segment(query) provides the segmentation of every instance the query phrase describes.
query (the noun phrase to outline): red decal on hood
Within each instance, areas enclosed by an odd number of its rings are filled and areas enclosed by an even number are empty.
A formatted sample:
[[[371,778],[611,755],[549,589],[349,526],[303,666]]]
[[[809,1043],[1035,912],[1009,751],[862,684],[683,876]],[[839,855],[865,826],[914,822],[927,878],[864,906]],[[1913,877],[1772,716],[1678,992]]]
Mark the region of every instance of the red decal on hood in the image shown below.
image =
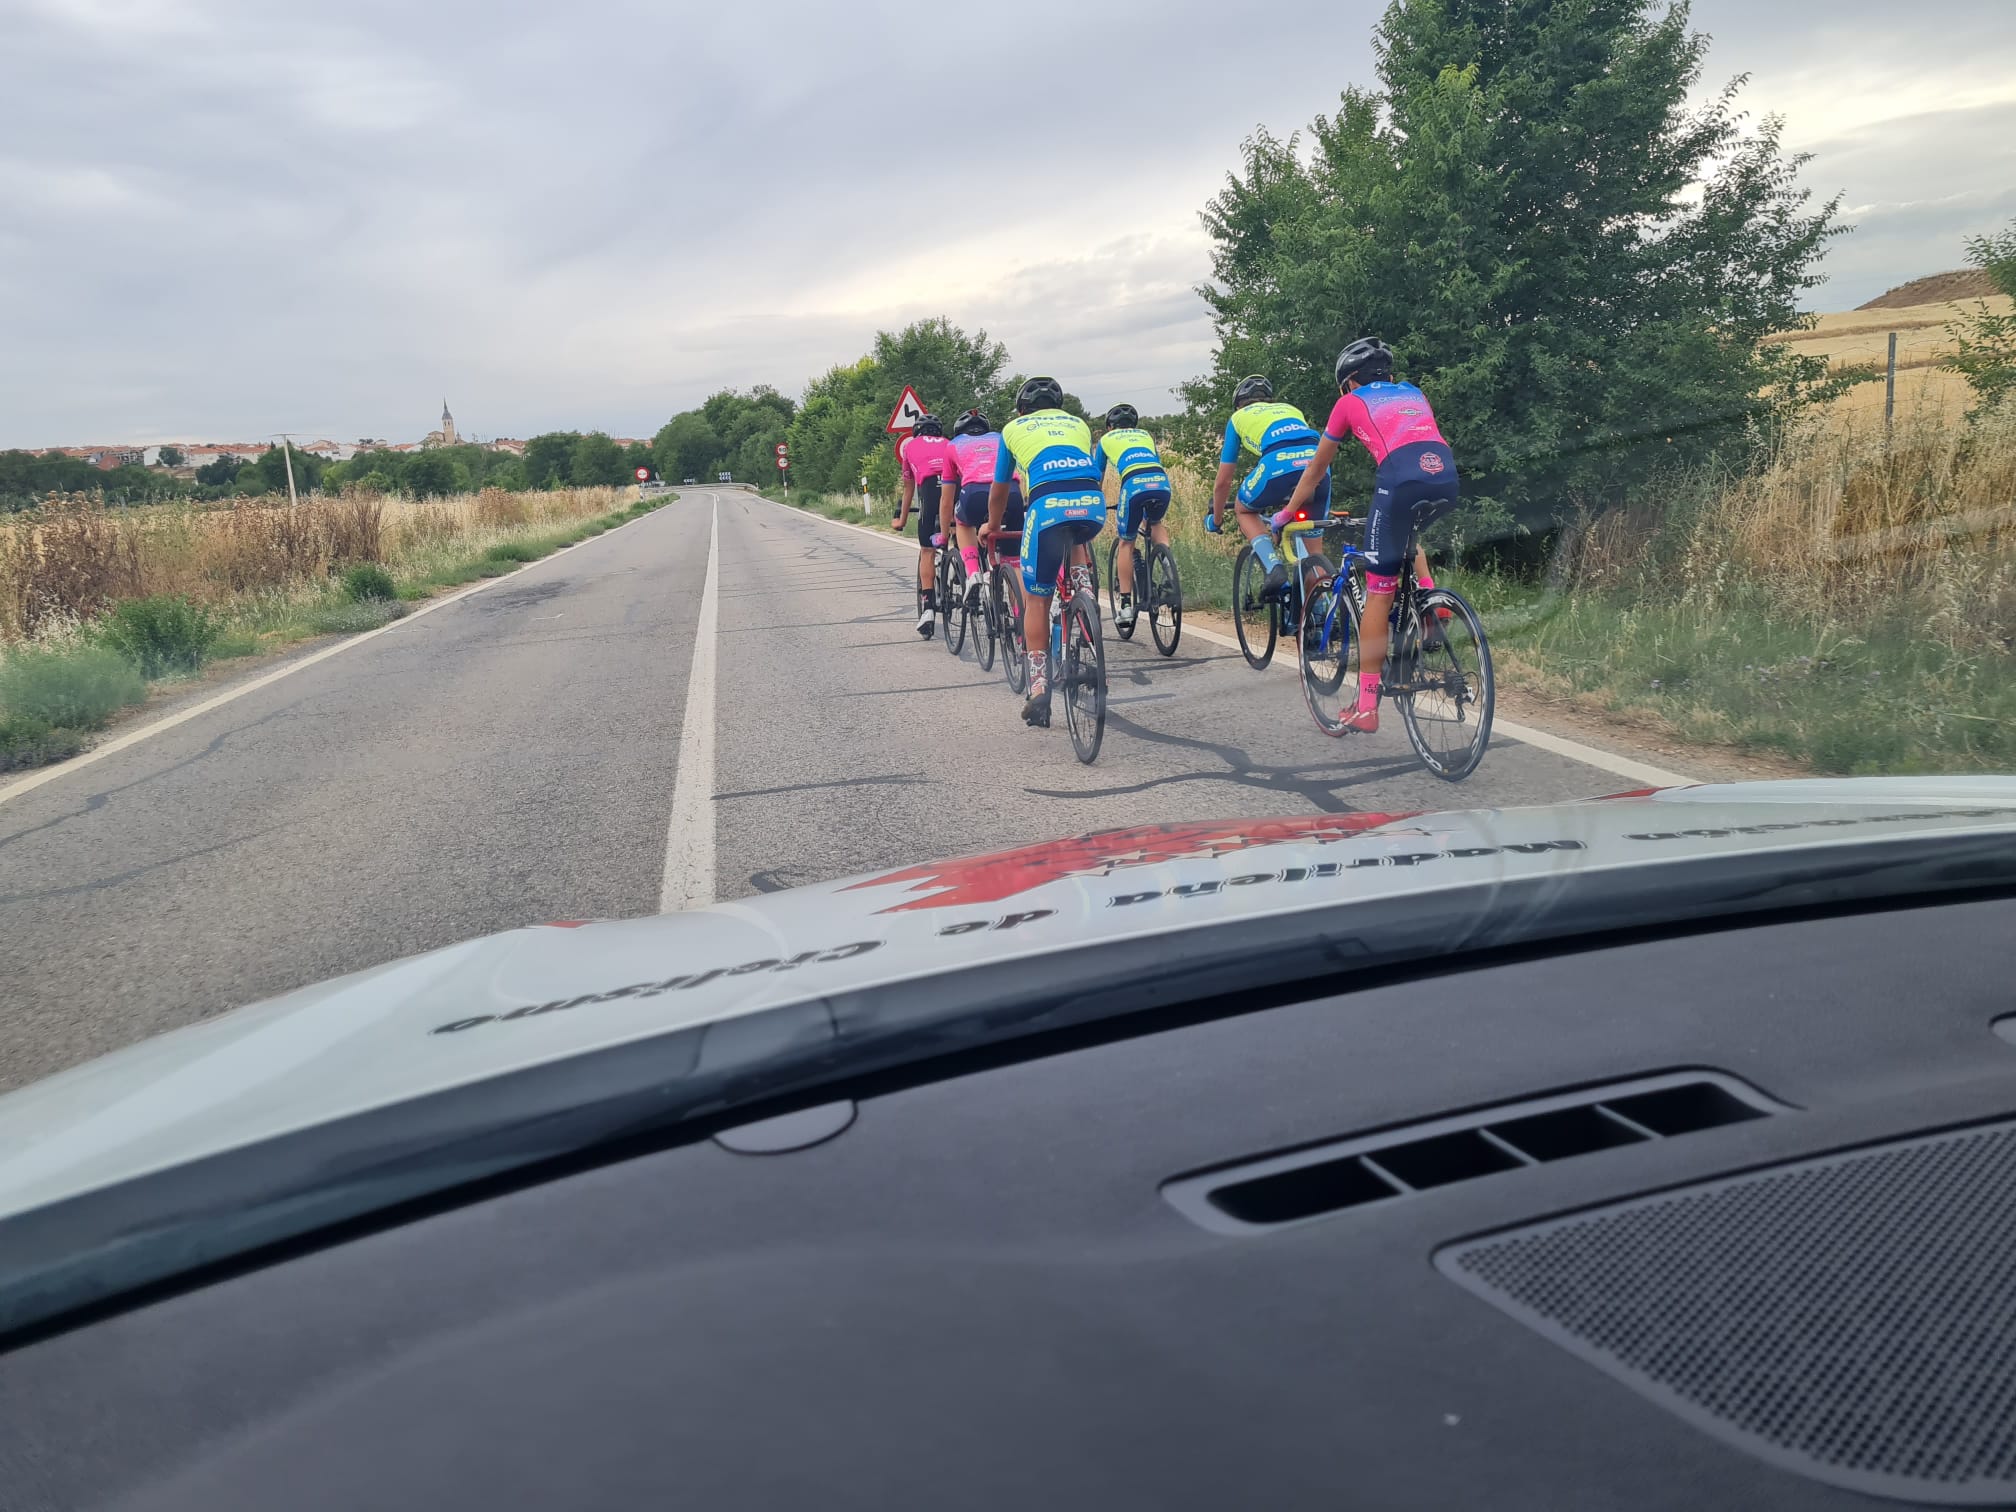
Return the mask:
[[[1358,813],[1346,815],[1154,825],[1108,831],[983,855],[913,867],[850,885],[849,890],[910,882],[912,892],[930,886],[938,890],[885,909],[884,913],[996,902],[1066,877],[1107,875],[1119,869],[1148,866],[1174,860],[1214,857],[1262,845],[1301,842],[1324,844],[1410,818],[1415,814]]]

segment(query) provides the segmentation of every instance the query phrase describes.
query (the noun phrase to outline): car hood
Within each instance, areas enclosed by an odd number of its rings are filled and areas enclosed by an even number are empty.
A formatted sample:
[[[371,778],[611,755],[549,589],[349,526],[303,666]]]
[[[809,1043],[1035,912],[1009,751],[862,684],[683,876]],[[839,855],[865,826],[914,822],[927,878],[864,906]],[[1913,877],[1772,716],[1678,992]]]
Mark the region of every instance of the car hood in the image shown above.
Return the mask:
[[[871,991],[956,970],[1122,939],[1179,941],[1198,926],[1416,895],[1431,910],[1438,892],[1725,854],[1811,851],[1877,835],[2016,833],[2016,778],[1767,782],[1643,791],[1563,805],[1511,809],[1212,821],[1127,828],[815,885],[663,917],[541,925],[505,932],[329,981],[153,1038],[0,1098],[0,1218],[228,1150],[533,1067],[665,1036],[669,1031],[744,1021],[734,1054],[760,1054],[767,1010]]]

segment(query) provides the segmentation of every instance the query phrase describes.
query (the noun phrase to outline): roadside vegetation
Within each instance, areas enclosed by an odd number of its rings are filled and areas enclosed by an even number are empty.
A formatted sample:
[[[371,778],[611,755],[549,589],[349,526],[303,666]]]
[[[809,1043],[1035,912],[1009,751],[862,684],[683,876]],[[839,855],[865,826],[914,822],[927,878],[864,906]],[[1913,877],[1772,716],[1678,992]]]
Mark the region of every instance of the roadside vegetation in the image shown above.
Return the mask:
[[[480,578],[497,576],[647,512],[670,496],[633,501],[620,489],[598,487],[515,493],[496,489],[454,497],[411,498],[361,491],[289,504],[285,496],[253,498],[207,508],[187,502],[113,509],[96,496],[60,498],[0,523],[0,770],[40,764],[74,754],[121,711],[145,701],[149,684],[191,677],[215,662],[275,650],[311,636],[375,630],[406,613],[410,603]]]

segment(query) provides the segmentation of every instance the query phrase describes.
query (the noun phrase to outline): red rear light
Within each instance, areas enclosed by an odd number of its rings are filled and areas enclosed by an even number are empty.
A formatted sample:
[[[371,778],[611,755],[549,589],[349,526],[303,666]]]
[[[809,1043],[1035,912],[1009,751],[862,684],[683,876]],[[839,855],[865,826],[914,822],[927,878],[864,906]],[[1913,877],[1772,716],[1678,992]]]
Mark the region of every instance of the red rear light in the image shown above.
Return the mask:
[[[1306,511],[1297,511],[1295,518],[1298,521],[1306,521],[1308,518]]]

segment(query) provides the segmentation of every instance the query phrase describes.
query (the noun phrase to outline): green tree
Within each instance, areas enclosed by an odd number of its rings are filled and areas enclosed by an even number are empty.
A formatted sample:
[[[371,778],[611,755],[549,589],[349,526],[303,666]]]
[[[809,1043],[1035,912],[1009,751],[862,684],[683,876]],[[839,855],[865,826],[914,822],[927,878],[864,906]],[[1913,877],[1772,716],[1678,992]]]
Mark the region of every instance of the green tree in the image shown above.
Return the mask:
[[[655,470],[656,464],[651,445],[641,441],[633,441],[623,449],[622,464],[626,479],[634,479],[639,467]]]
[[[251,465],[251,472],[264,490],[271,492],[285,492],[288,487],[289,458],[280,446],[271,445]],[[298,493],[310,492],[319,485],[326,463],[319,456],[296,449],[292,451],[291,462],[295,488]]]
[[[235,485],[239,474],[245,465],[244,460],[234,454],[224,453],[195,470],[196,482],[204,485],[229,488]]]
[[[576,486],[602,486],[619,484],[627,480],[624,466],[622,449],[607,434],[597,431],[580,437],[575,444],[571,461],[570,478]]]
[[[674,415],[655,435],[652,448],[655,461],[661,476],[675,481],[688,477],[705,479],[721,449],[720,441],[700,409]]]
[[[547,433],[529,438],[523,460],[525,474],[531,488],[548,489],[568,481],[571,475],[573,452],[579,438],[578,433]]]
[[[1980,417],[2016,389],[2016,313],[1996,314],[1983,302],[1948,327],[1960,347],[1949,368],[1964,375],[1978,400],[1969,417]],[[1967,261],[1987,272],[1999,292],[2016,300],[2016,220],[2001,232],[1972,238],[1967,243]]]
[[[177,468],[183,465],[184,455],[180,449],[173,446],[161,446],[157,454],[158,465],[165,468]]]
[[[430,449],[411,454],[407,459],[401,473],[401,483],[405,492],[416,497],[441,496],[467,491],[469,485],[466,472],[447,449]]]
[[[1267,371],[1281,396],[1320,416],[1334,403],[1333,355],[1350,338],[1376,333],[1395,345],[1405,376],[1424,382],[1463,465],[1467,492],[1505,500],[1534,522],[1579,501],[1609,500],[1660,464],[1742,444],[1768,402],[1790,407],[1822,390],[1825,364],[1763,337],[1801,324],[1798,307],[1826,238],[1838,232],[1835,200],[1813,210],[1794,178],[1805,157],[1784,154],[1776,118],[1746,131],[1732,85],[1702,108],[1688,107],[1708,41],[1689,30],[1687,6],[1628,0],[1508,4],[1503,0],[1394,0],[1376,30],[1379,91],[1347,90],[1337,113],[1285,142],[1262,132],[1245,142],[1243,167],[1203,214],[1214,244],[1214,282],[1203,289],[1220,335],[1212,372],[1186,385],[1189,448],[1209,448],[1243,373]]]

